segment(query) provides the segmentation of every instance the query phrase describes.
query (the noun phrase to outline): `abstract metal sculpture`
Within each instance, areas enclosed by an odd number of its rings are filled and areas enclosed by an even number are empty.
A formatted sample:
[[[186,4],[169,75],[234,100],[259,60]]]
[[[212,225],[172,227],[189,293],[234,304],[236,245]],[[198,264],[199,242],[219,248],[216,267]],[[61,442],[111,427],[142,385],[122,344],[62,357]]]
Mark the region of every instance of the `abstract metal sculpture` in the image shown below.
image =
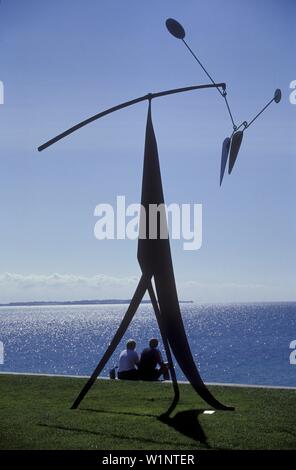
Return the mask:
[[[232,136],[224,140],[222,154],[220,185],[222,181],[230,149],[229,174],[232,171],[242,139],[243,131],[237,131],[243,125],[245,130],[273,100],[277,102],[281,98],[279,89],[273,99],[249,124],[244,123],[236,128],[226,97],[226,85],[222,83],[215,83],[202,65],[212,83],[148,94],[130,101],[120,104],[93,116],[72,127],[40,146],[37,150],[41,151],[82,127],[106,115],[145,100],[149,101],[146,129],[142,187],[141,204],[145,209],[140,216],[138,248],[137,256],[142,274],[130,304],[119,327],[102,358],[89,379],[71,407],[76,409],[95,381],[115,350],[127,329],[145,294],[148,291],[159,327],[168,361],[174,389],[174,399],[166,414],[173,410],[179,399],[179,390],[172,357],[172,352],[184,374],[196,391],[208,404],[217,409],[228,410],[233,408],[225,405],[218,401],[209,391],[201,378],[193,358],[187,338],[180,310],[175,281],[169,241],[169,237],[163,238],[160,233],[160,222],[158,225],[156,238],[149,237],[149,221],[144,214],[148,214],[150,204],[159,205],[164,204],[164,199],[156,138],[152,124],[151,105],[152,99],[178,93],[215,87],[224,98],[235,129]],[[170,19],[167,23],[168,30],[176,37],[184,41],[185,32],[182,26],[174,20]],[[168,233],[167,221],[165,219],[165,228]],[[154,288],[152,283],[154,279]]]

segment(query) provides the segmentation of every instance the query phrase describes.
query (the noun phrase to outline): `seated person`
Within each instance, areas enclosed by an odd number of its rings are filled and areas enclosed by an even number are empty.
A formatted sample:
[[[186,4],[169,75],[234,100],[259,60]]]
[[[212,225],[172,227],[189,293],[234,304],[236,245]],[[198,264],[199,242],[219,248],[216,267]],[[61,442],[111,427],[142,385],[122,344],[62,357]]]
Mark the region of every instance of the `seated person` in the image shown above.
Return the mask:
[[[136,343],[133,339],[129,339],[126,344],[126,349],[122,351],[119,358],[118,379],[125,380],[139,380],[137,366],[139,362],[139,357],[135,349],[136,347]]]
[[[167,364],[163,362],[162,356],[158,348],[158,341],[155,337],[149,341],[149,348],[146,348],[142,351],[139,366],[138,365],[139,373],[139,377],[141,380],[154,381],[158,380],[162,374],[165,381],[169,379],[169,374]],[[161,367],[157,368],[158,364]]]

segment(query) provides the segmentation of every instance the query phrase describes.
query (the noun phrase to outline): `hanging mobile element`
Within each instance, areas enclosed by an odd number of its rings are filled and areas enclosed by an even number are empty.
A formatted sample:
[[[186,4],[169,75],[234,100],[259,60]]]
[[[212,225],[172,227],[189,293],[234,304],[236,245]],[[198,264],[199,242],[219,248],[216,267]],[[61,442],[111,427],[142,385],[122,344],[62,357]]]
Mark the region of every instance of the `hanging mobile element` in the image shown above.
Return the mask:
[[[223,179],[226,166],[228,158],[231,140],[228,136],[223,142],[222,149],[221,161],[220,176],[220,186],[221,186]]]
[[[173,19],[170,18],[166,20],[166,24],[167,28],[172,35],[177,38],[183,40],[185,37],[185,31],[183,27],[180,23]]]
[[[238,128],[239,128],[242,126],[244,126],[246,130],[270,105],[273,101],[278,104],[281,100],[281,91],[280,89],[276,89],[274,93],[274,95],[272,99],[261,109],[249,123],[245,122],[242,123]]]
[[[238,131],[233,134],[231,141],[231,146],[230,151],[229,162],[228,173],[231,174],[233,168],[238,155],[239,150],[242,142],[243,136],[243,131]]]
[[[276,89],[273,97],[255,116],[249,123],[245,121],[239,125],[237,129],[244,127],[243,131],[237,131],[233,134],[232,139],[230,152],[228,173],[231,174],[239,152],[243,137],[244,131],[249,128],[260,115],[269,107],[272,102],[279,103],[281,100],[281,89]]]
[[[281,99],[282,94],[280,89],[276,89],[274,95],[274,99],[275,103],[279,104],[278,103],[282,100]]]
[[[243,137],[243,133],[267,108],[272,102],[279,103],[281,100],[281,89],[276,89],[274,96],[260,112],[248,123],[244,120],[239,126],[235,122],[227,98],[226,88],[224,88],[222,92],[218,86],[217,88],[218,92],[224,99],[227,110],[232,123],[233,131],[232,135],[224,140],[222,147],[221,163],[220,170],[220,187],[222,183],[229,152],[229,147],[230,149],[229,166],[228,173],[231,173],[237,158]],[[171,18],[166,20],[166,26],[169,32],[176,38],[181,40],[194,58],[214,85],[215,85],[215,81],[185,40],[185,31],[182,25],[177,21]],[[241,131],[238,131],[241,127],[245,128]]]
[[[216,85],[215,81],[193,51],[189,46],[185,40],[185,31],[182,25],[177,21],[171,18],[166,20],[166,25],[168,30],[172,35],[178,39],[181,39],[184,44],[191,54],[201,67],[207,76],[214,85]],[[217,86],[218,93],[224,98],[227,109],[232,122],[234,132],[236,129],[236,127],[231,110],[227,100],[227,93],[225,87],[222,92]]]

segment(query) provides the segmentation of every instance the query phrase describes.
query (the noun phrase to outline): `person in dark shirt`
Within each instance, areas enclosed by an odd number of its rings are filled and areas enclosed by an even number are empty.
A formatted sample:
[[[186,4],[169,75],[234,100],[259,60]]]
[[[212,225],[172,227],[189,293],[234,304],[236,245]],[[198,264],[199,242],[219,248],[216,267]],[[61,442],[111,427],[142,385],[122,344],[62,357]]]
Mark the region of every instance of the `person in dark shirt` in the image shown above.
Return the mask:
[[[139,378],[142,380],[153,381],[157,381],[162,374],[165,381],[169,379],[169,374],[167,364],[163,361],[162,356],[158,348],[158,341],[156,338],[152,338],[149,342],[149,348],[145,348],[141,353],[139,365],[138,364]]]

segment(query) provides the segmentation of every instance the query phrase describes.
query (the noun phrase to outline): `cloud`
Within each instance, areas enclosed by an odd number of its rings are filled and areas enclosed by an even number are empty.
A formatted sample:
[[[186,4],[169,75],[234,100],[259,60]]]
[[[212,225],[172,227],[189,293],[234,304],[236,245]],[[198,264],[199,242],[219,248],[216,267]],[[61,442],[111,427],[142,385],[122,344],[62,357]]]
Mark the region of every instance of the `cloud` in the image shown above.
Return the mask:
[[[181,280],[178,284],[179,298],[188,299],[192,299],[196,301],[208,303],[221,302],[244,302],[277,301],[295,301],[295,289],[293,283],[256,282],[252,283],[248,282],[218,282],[214,281],[210,282],[205,282],[193,280],[183,281]]]
[[[18,301],[51,300],[105,299],[110,298],[119,299],[127,299],[131,298],[139,280],[139,276],[119,277],[100,274],[89,276],[56,273],[50,274],[27,274],[5,273],[0,275],[0,303],[5,303]],[[292,283],[283,285],[279,284],[258,282],[254,283],[209,281],[185,280],[180,279],[177,284],[179,298],[185,300],[191,300],[208,303],[215,302],[236,302],[284,300],[295,300],[294,287]]]
[[[93,299],[100,298],[129,298],[137,284],[138,277],[116,277],[99,274],[92,276],[85,276],[69,274],[63,274],[55,273],[47,275],[42,275],[30,274],[26,275],[11,273],[5,273],[0,276],[0,303],[4,303],[12,301],[51,300],[75,300],[89,298]]]
[[[0,286],[9,283],[24,287],[28,287],[45,285],[54,287],[67,285],[68,286],[87,285],[97,287],[102,284],[117,284],[121,285],[132,284],[136,281],[136,277],[128,277],[120,278],[108,276],[100,274],[89,277],[69,274],[62,275],[64,274],[55,273],[48,275],[36,275],[32,274],[28,275],[5,273],[0,276]]]

